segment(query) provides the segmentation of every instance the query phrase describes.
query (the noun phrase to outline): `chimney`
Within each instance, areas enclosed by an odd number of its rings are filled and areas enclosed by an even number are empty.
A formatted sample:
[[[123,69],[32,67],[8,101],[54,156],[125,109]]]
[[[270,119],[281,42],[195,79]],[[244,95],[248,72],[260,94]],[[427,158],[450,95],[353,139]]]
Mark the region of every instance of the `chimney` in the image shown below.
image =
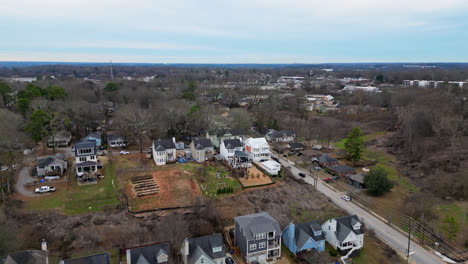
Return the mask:
[[[41,247],[43,251],[47,251],[47,244],[45,240],[46,239],[42,239]]]
[[[184,246],[183,244],[184,249],[184,253],[183,257],[184,259],[184,263],[186,264],[188,263],[189,249],[189,242],[187,238],[184,241]]]
[[[176,142],[175,137],[172,137],[172,140],[175,145]]]

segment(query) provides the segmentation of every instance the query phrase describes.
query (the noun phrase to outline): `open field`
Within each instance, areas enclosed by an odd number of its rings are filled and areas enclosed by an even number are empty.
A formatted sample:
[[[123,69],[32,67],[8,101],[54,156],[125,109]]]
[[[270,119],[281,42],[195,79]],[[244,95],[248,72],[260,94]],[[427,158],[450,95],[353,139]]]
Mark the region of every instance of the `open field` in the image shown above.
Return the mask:
[[[262,172],[257,168],[254,166],[250,167],[252,168],[248,168],[248,177],[239,178],[239,180],[244,187],[250,187],[272,183],[272,181],[270,177]]]

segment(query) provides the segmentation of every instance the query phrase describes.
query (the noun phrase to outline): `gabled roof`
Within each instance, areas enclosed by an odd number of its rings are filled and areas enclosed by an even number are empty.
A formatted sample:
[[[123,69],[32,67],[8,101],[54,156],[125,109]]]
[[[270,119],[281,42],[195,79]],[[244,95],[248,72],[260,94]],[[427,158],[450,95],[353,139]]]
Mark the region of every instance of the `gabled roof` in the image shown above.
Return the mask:
[[[239,225],[242,230],[245,237],[249,240],[253,239],[253,235],[261,233],[268,232],[276,231],[276,234],[280,234],[281,230],[279,225],[277,221],[269,214],[265,212],[260,213],[242,216],[234,217],[234,221]]]
[[[364,184],[364,176],[366,175],[362,174],[352,174],[354,175],[350,175],[349,178],[354,181],[358,182],[362,184]]]
[[[349,233],[353,232],[357,235],[365,233],[364,232],[363,227],[356,215],[349,215],[351,216],[346,216],[338,218],[334,218],[337,224],[336,229],[336,236],[339,241],[343,241],[348,237]],[[356,230],[354,229],[354,225],[357,223],[361,224],[360,228]]]
[[[328,166],[329,169],[337,172],[355,172],[355,169],[349,166],[345,165],[331,165],[333,166]]]
[[[307,148],[307,146],[301,143],[295,142],[291,142],[293,143],[289,143],[289,147],[293,149],[303,149]]]
[[[299,223],[295,225],[295,235],[296,245],[298,248],[302,248],[309,238],[311,238],[315,241],[320,241],[325,240],[325,237],[322,232],[321,235],[316,236],[314,232],[321,231],[323,230],[322,229],[318,222],[314,220],[314,221],[305,222],[303,223]]]
[[[189,247],[189,263],[194,263],[199,259],[201,255],[203,255],[211,259],[216,259],[221,258],[226,256],[226,253],[223,240],[223,237],[221,233],[217,233],[209,236],[200,237],[196,238],[188,239]],[[218,247],[222,247],[220,252],[213,252],[213,248],[217,248]]]
[[[213,145],[210,139],[194,139],[193,142],[196,149],[201,150],[207,148],[213,147]]]
[[[268,133],[268,136],[272,138],[285,137],[290,137],[294,136],[294,135],[293,131],[289,130],[282,130],[280,131],[275,131]]]
[[[158,264],[157,257],[165,253],[168,257],[168,262],[171,262],[169,243],[165,243],[160,243],[131,248],[127,248],[130,254],[131,263],[144,264]]]
[[[75,149],[94,148],[96,147],[96,142],[94,141],[84,140],[86,141],[80,141],[75,144]]]
[[[45,157],[47,158],[40,159],[36,164],[37,167],[44,167],[49,165],[53,163],[56,160],[52,157]]]
[[[63,264],[110,264],[110,256],[108,252],[104,253],[88,256],[80,258],[69,259],[67,260],[63,260]]]
[[[263,146],[269,146],[265,138],[263,137],[259,137],[261,138],[248,138],[245,143],[247,145],[249,145],[255,148],[259,148]]]
[[[321,163],[325,163],[325,164],[338,162],[338,160],[331,157],[325,154],[323,154],[318,158],[318,162]]]
[[[115,140],[120,139],[124,140],[125,138],[126,137],[116,134],[108,134],[107,137],[107,141],[111,141]]]
[[[233,136],[241,136],[243,135],[242,131],[235,129],[228,129],[226,130],[220,130],[215,134],[219,137],[222,137],[226,135],[227,134],[231,134]]]
[[[242,147],[242,144],[240,140],[238,139],[227,139],[223,141],[226,148],[227,149],[233,149],[237,148]]]
[[[37,250],[25,250],[23,251],[15,252],[8,255],[5,260],[4,264],[46,264],[47,262],[47,255],[48,257],[47,251]]]
[[[153,146],[156,152],[157,151],[164,151],[167,149],[175,149],[176,147],[173,141],[174,140],[169,139],[163,140],[158,139],[153,141]]]

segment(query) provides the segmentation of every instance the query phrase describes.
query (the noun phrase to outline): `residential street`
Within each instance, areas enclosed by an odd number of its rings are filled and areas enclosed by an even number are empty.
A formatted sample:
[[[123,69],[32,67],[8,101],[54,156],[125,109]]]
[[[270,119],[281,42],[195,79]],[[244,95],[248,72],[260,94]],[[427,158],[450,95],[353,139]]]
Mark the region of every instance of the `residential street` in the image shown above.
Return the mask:
[[[344,193],[336,192],[328,187],[323,182],[322,178],[319,176],[317,187],[317,189],[331,200],[335,204],[350,214],[356,214],[361,219],[362,219],[368,229],[374,230],[377,236],[386,243],[404,255],[406,255],[408,242],[408,238],[385,223],[381,220],[360,207],[350,202],[345,201],[339,197],[346,194]],[[414,242],[411,242],[410,251],[415,253],[411,255],[411,259],[416,263],[426,264],[433,263],[445,263],[437,256],[429,252]],[[305,180],[308,184],[312,184],[314,180],[307,172],[293,165],[283,158],[279,156],[279,161],[283,166],[290,167],[291,172],[296,178]],[[299,172],[305,173],[306,177],[304,178],[297,176]]]

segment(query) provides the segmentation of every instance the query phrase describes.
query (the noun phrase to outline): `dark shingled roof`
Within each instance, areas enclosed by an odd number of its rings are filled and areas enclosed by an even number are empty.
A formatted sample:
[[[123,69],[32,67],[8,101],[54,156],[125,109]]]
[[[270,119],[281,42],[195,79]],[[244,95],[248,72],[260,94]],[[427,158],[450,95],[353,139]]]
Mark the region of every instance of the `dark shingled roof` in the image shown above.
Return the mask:
[[[350,232],[354,232],[356,235],[363,234],[364,230],[362,224],[361,225],[359,229],[355,230],[354,227],[355,223],[361,223],[356,215],[349,215],[351,216],[346,216],[338,218],[335,218],[336,222],[337,222],[336,235],[338,240],[341,241],[345,240],[347,236],[348,236]]]
[[[156,244],[148,245],[139,247],[129,248],[130,254],[131,263],[137,263],[137,264],[141,263],[158,264],[157,257],[165,253],[168,257],[168,262],[172,262],[169,260],[171,259],[169,243],[158,243]]]
[[[159,140],[154,140],[153,143],[155,150],[156,151],[164,151],[167,149],[175,149],[176,147],[173,141],[174,140],[169,139],[163,140],[157,139]]]
[[[40,159],[36,164],[37,167],[44,167],[49,165],[53,163],[55,159],[52,157],[45,157],[47,158]]]
[[[37,250],[25,250],[23,251],[15,252],[8,255],[5,260],[4,264],[46,264],[47,254],[48,256],[47,251]]]
[[[220,137],[224,136],[229,133],[234,136],[239,136],[243,135],[242,131],[234,129],[230,130],[229,129],[227,130],[221,130],[216,133],[217,136]]]
[[[322,232],[321,235],[316,236],[313,231],[323,231],[320,225],[316,220],[312,221],[301,223],[296,224],[295,232],[295,236],[296,244],[298,248],[302,248],[309,238],[311,238],[316,242],[320,241],[325,240],[325,237]]]
[[[102,253],[94,255],[79,258],[64,260],[63,261],[64,264],[110,264],[110,257],[109,253]]]
[[[125,137],[117,134],[110,134],[108,135],[107,136],[107,141],[112,141],[118,139],[123,139],[124,141]]]
[[[281,131],[274,131],[270,133],[268,133],[268,136],[272,138],[282,137],[287,136],[287,137],[294,136],[294,135],[293,131],[289,130],[283,130]]]
[[[345,165],[331,165],[333,166],[328,166],[329,169],[333,171],[346,173],[347,172],[355,172],[355,169],[349,166]]]
[[[238,139],[226,139],[225,141],[224,139],[224,144],[227,150],[228,149],[234,149],[240,147],[242,147],[242,144],[240,140]]]
[[[331,157],[325,154],[322,154],[318,159],[319,163],[325,163],[325,164],[338,162],[338,160]]]
[[[195,263],[196,259],[197,261],[201,255],[205,255],[212,259],[216,259],[221,258],[226,256],[226,253],[224,245],[223,238],[222,234],[218,233],[219,234],[215,234],[208,236],[193,238],[188,240],[189,244],[189,263]],[[216,247],[222,247],[221,251],[214,253],[212,249]]]
[[[253,239],[253,235],[256,234],[268,232],[276,231],[276,234],[280,234],[281,230],[278,223],[272,216],[265,212],[254,214],[234,217],[234,220],[242,229],[245,237],[249,240]]]
[[[242,151],[240,151],[236,150],[234,154],[235,157],[247,157],[248,159],[249,155],[248,154]]]
[[[289,147],[292,149],[303,149],[307,148],[307,146],[301,143],[297,142],[291,142],[293,143],[289,143]]]
[[[210,139],[194,139],[193,141],[195,148],[200,150],[201,149],[210,148],[208,147],[213,147],[213,145]]]
[[[349,176],[351,180],[358,182],[362,184],[364,184],[364,179],[365,175],[363,174],[354,174]]]

